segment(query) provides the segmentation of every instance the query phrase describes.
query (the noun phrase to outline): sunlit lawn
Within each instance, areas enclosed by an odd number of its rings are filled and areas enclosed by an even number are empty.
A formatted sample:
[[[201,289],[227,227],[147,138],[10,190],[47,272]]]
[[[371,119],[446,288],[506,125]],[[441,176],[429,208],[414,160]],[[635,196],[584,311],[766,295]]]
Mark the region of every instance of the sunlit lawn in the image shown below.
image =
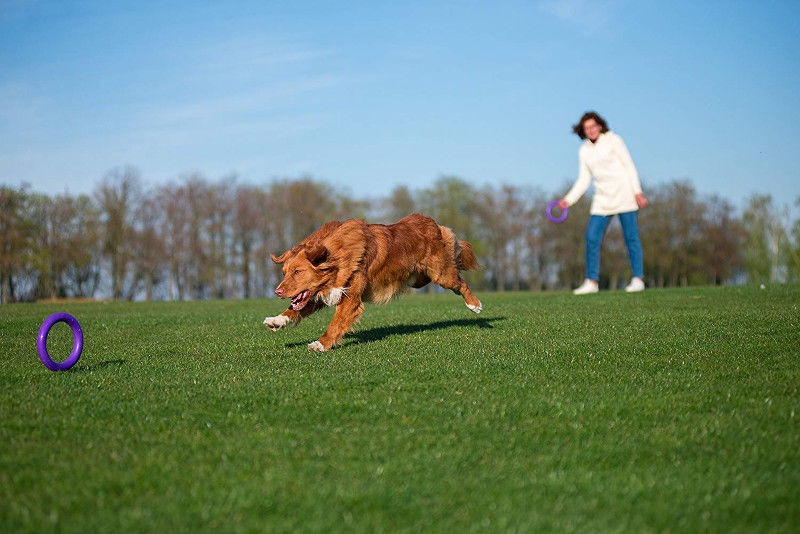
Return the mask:
[[[0,527],[4,532],[335,531],[556,531],[793,532],[800,527],[800,286],[773,286],[763,290],[754,287],[651,290],[635,295],[608,292],[579,298],[566,293],[483,293],[484,313],[475,316],[453,294],[409,295],[384,306],[368,306],[360,325],[331,353],[311,353],[305,347],[322,333],[332,313],[328,310],[276,334],[263,328],[262,318],[281,312],[285,303],[276,300],[175,303],[102,303],[13,305],[0,307],[0,348],[3,353],[0,434]],[[34,346],[39,325],[56,310],[76,315],[85,333],[85,351],[71,371],[51,372],[40,363]],[[72,343],[70,330],[61,322],[51,331],[49,350],[66,358]]]

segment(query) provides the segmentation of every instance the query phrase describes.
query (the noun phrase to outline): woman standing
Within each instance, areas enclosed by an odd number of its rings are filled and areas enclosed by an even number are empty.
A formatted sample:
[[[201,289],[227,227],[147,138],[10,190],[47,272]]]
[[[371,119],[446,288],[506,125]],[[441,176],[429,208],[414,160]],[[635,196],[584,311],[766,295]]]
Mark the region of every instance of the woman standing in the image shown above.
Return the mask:
[[[585,236],[586,242],[586,280],[572,293],[579,295],[599,292],[598,283],[600,275],[600,249],[605,232],[613,216],[617,215],[620,219],[633,277],[625,289],[628,292],[644,291],[643,256],[638,227],[638,210],[647,206],[648,202],[642,191],[637,171],[625,144],[620,136],[609,130],[606,121],[595,112],[586,112],[572,130],[584,141],[579,150],[579,171],[577,180],[558,205],[563,209],[577,202],[590,186],[594,177],[595,192],[590,211],[590,217]]]

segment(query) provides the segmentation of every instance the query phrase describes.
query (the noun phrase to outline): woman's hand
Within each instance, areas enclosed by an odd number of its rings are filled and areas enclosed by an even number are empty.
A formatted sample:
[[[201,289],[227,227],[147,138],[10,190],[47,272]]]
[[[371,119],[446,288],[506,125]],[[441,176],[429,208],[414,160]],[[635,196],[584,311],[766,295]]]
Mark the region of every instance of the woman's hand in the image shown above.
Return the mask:
[[[641,193],[637,193],[635,196],[638,207],[641,209],[645,208],[648,204],[649,203],[645,196]]]
[[[565,209],[569,207],[569,203],[568,201],[564,199],[560,199],[557,204],[560,209]]]

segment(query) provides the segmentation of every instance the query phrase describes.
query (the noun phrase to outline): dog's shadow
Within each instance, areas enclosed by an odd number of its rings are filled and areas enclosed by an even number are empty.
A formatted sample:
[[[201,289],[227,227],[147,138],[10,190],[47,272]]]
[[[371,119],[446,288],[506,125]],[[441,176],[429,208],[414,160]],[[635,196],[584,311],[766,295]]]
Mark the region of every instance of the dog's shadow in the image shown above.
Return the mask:
[[[490,329],[494,328],[493,322],[502,321],[505,317],[456,319],[423,324],[407,324],[378,327],[350,332],[346,334],[343,340],[339,345],[340,347],[352,344],[376,342],[394,336],[400,336],[435,330],[442,330],[457,327],[484,329]],[[305,345],[302,343],[295,343],[287,345],[292,347]]]

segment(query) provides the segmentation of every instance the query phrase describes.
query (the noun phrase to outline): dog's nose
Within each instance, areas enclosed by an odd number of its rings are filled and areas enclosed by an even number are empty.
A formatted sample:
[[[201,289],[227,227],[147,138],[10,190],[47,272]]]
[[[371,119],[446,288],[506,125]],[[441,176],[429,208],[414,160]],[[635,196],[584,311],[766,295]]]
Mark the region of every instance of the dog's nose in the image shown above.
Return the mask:
[[[280,286],[275,289],[275,295],[280,298],[283,298],[284,294],[284,291]]]

